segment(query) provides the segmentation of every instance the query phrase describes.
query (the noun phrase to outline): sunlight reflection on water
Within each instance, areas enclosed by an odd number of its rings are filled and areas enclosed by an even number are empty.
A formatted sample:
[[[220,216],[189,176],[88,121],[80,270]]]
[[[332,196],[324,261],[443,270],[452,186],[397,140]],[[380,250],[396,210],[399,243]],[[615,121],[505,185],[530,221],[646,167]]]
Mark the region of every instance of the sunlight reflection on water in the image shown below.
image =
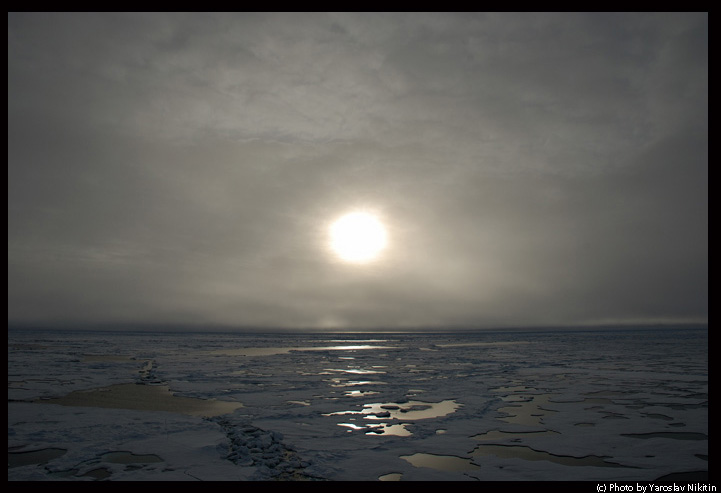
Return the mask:
[[[453,412],[461,406],[455,400],[446,400],[436,403],[417,401],[410,401],[402,403],[377,403],[365,404],[360,411],[342,411],[324,414],[326,416],[360,415],[363,419],[372,421],[395,420],[402,420],[409,421],[433,418],[445,416]],[[405,436],[410,436],[411,432],[405,428],[407,423],[390,424],[384,422],[361,425],[353,423],[341,423],[337,425],[347,427],[353,430],[366,430],[366,434]]]
[[[445,400],[437,403],[433,403],[418,401],[410,401],[403,403],[377,403],[365,404],[362,410],[358,411],[343,411],[326,414],[326,416],[355,414],[364,415],[365,419],[393,419],[412,420],[425,419],[445,416],[453,412],[461,406],[455,400]]]
[[[333,346],[319,346],[297,347],[250,347],[230,349],[223,349],[211,351],[211,354],[233,356],[268,356],[280,354],[286,354],[295,351],[351,351],[381,349],[397,349],[396,346],[355,345],[354,345],[337,345]]]

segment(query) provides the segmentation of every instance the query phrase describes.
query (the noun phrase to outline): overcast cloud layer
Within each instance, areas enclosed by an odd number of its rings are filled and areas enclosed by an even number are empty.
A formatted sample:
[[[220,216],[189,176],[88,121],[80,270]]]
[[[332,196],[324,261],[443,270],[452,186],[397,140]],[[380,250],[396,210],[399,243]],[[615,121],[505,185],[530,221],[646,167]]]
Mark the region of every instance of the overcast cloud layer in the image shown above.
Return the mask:
[[[17,14],[8,14],[8,319],[11,324],[163,323],[260,327],[478,327],[625,322],[708,321],[708,14]],[[343,264],[327,250],[327,227],[338,215],[357,208],[373,209],[389,226],[390,246],[379,262],[365,266]]]

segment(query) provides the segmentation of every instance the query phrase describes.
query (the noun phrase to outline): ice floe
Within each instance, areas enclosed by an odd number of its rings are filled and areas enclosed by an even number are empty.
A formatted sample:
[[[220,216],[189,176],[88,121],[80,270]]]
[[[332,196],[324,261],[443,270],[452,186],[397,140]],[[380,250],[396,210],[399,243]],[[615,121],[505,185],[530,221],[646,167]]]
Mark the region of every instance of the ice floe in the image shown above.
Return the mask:
[[[701,478],[708,469],[708,334],[706,330],[514,331],[441,333],[336,334],[169,333],[11,330],[8,335],[8,480],[550,480],[624,480],[651,481],[665,476]]]

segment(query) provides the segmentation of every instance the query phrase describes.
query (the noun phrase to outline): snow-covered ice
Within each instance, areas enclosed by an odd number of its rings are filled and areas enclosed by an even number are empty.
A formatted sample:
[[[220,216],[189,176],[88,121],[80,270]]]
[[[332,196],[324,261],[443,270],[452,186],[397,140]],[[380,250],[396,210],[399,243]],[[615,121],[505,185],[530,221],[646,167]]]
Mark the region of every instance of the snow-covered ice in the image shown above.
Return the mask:
[[[615,329],[422,333],[299,333],[115,332],[10,330],[8,340],[8,480],[530,480],[652,481],[674,473],[702,479],[708,468],[708,331],[697,329]]]

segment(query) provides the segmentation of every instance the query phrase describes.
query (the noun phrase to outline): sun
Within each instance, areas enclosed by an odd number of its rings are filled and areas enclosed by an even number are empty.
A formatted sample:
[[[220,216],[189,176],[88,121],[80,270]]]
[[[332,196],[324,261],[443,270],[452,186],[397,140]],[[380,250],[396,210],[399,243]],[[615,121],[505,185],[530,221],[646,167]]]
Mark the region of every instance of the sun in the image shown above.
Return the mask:
[[[387,235],[386,230],[381,221],[372,214],[364,212],[353,212],[342,216],[330,225],[330,245],[335,254],[344,261],[354,263],[367,263],[376,259],[387,244]]]

